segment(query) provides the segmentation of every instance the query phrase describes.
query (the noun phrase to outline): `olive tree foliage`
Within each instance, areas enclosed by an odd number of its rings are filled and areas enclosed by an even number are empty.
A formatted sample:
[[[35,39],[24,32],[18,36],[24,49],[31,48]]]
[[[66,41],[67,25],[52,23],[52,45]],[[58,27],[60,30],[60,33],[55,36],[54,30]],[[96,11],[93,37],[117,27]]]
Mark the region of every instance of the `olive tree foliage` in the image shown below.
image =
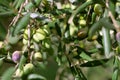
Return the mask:
[[[13,64],[14,65],[2,73],[1,78],[3,80],[42,80],[53,80],[53,78],[47,78],[42,74],[46,70],[43,70],[52,66],[51,70],[46,73],[46,75],[55,74],[54,79],[57,80],[89,80],[87,75],[85,75],[87,71],[86,67],[90,69],[90,68],[100,66],[110,66],[106,63],[110,62],[113,70],[111,74],[111,80],[118,80],[119,76],[120,62],[120,56],[119,58],[120,49],[120,0],[0,0],[0,67],[3,67],[5,63]],[[57,67],[56,65],[57,62]]]

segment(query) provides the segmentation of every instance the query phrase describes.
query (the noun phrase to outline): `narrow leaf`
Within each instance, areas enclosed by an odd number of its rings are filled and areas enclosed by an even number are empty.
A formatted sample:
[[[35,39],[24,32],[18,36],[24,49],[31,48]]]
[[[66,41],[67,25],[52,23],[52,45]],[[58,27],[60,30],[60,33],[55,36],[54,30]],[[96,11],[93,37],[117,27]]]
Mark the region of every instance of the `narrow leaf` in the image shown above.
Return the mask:
[[[113,80],[118,80],[118,74],[119,70],[117,69],[113,72],[112,79]]]
[[[0,23],[0,40],[4,40],[5,38],[7,33],[4,26]]]
[[[28,76],[28,80],[46,80],[46,78],[40,75],[36,74],[32,74]]]
[[[93,59],[91,57],[84,52],[83,51],[80,55],[80,57],[81,57],[86,60],[91,61]]]
[[[35,5],[35,7],[39,5],[40,4],[42,0],[32,0],[35,2],[32,2],[28,3],[25,7],[26,10],[33,8]]]
[[[97,60],[89,61],[80,65],[82,67],[93,67],[105,64],[109,59],[100,59],[102,60]]]
[[[16,3],[15,9],[18,9],[24,1],[25,0],[17,0],[17,5]]]
[[[88,36],[89,34],[88,38],[91,39],[93,35],[94,35],[96,31],[100,29],[102,27],[101,24],[100,19],[99,21],[93,24],[89,31]]]
[[[99,21],[101,21],[101,25],[106,28],[109,29],[115,29],[113,25],[114,24],[111,24],[108,20],[108,18],[104,18]]]
[[[5,71],[1,79],[2,80],[12,80],[12,76],[14,72],[14,69],[15,68],[11,67]]]
[[[14,35],[18,34],[20,31],[26,27],[27,27],[28,24],[30,19],[30,14],[29,13],[27,14],[21,18],[19,22],[17,24],[14,31]]]
[[[21,69],[22,70],[24,65],[26,61],[26,59],[25,55],[22,55],[21,60],[20,58],[19,69]]]
[[[71,16],[68,21],[68,23],[72,23],[75,16],[80,12],[84,10],[85,10],[85,8],[94,3],[93,0],[88,0],[90,1],[87,1],[81,5],[74,11],[73,12]]]
[[[109,58],[110,56],[111,45],[110,40],[110,34],[109,30],[103,27],[102,29],[103,37],[103,41],[104,51],[106,58]]]

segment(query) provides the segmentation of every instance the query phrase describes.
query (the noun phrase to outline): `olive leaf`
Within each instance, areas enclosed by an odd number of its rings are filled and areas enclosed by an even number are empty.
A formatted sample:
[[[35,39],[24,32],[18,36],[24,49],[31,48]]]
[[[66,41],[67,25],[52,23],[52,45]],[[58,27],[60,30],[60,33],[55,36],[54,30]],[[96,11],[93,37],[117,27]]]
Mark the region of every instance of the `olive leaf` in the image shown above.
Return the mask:
[[[46,78],[40,75],[36,74],[31,74],[28,76],[28,80],[48,80]]]
[[[35,7],[39,5],[40,4],[42,0],[33,0],[33,2],[29,2],[25,7],[25,10],[28,10],[34,7],[35,5]]]
[[[4,40],[5,38],[7,33],[4,26],[0,23],[0,40]]]
[[[6,70],[2,76],[1,80],[12,80],[12,76],[14,72],[15,69],[12,67],[10,67],[10,68]]]
[[[30,13],[28,13],[22,17],[15,27],[14,31],[14,35],[17,35],[22,29],[26,28],[29,22],[30,18]]]
[[[102,65],[106,63],[109,59],[99,59],[101,60],[97,60],[89,61],[80,65],[82,67],[93,67]]]
[[[108,29],[115,29],[112,23],[110,23],[108,18],[107,17],[103,17],[105,18],[102,18],[97,22],[92,25],[90,29],[88,35],[90,36],[88,37],[90,40],[95,33],[97,31],[103,27],[107,28]]]

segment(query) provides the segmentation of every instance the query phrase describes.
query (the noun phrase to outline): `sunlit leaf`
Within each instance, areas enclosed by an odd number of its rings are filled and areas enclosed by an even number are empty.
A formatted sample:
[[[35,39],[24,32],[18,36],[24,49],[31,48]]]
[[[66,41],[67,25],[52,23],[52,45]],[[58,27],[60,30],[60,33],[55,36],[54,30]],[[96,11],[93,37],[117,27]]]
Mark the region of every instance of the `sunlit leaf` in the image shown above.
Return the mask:
[[[29,22],[30,18],[30,14],[28,12],[27,14],[23,16],[20,20],[20,22],[19,20],[14,30],[14,35],[18,34],[22,29],[26,28]]]
[[[100,59],[102,60],[97,60],[89,61],[80,65],[82,67],[93,67],[102,65],[106,63],[109,59]]]
[[[84,52],[82,52],[79,56],[86,60],[90,61],[93,60],[91,57]]]
[[[10,35],[8,38],[8,42],[11,44],[15,44],[19,41],[19,37],[18,36],[14,36]]]
[[[30,9],[34,7],[36,7],[40,4],[42,0],[35,0],[32,2],[28,3],[25,7],[26,10]]]
[[[109,30],[103,27],[102,29],[103,35],[103,43],[105,56],[108,58],[110,57],[111,45],[110,38],[110,34]]]
[[[46,78],[38,74],[31,74],[28,76],[28,80],[48,80]]]
[[[0,40],[4,40],[5,38],[7,33],[4,26],[0,23]]]
[[[25,0],[15,0],[17,1],[16,4],[15,8],[17,8],[15,9],[19,8],[24,1]]]
[[[10,68],[6,70],[2,76],[1,80],[12,80],[12,76],[14,72],[15,69],[12,67],[10,67]]]

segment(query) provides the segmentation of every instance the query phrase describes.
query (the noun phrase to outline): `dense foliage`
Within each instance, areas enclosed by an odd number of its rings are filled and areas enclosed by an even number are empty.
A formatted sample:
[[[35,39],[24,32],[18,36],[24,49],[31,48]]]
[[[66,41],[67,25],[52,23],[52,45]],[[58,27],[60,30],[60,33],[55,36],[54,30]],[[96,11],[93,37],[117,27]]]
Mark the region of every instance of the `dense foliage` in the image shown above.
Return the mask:
[[[0,68],[0,72],[1,80],[119,80],[120,60],[119,54],[120,52],[120,0],[0,0]]]

